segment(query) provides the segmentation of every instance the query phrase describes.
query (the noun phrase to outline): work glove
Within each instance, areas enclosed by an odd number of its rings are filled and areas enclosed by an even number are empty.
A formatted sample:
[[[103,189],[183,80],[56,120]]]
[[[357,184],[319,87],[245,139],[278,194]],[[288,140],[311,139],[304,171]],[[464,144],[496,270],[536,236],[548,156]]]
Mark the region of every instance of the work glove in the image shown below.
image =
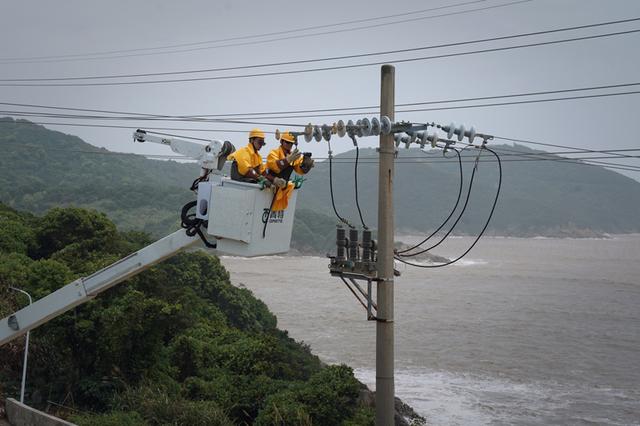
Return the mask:
[[[261,189],[267,188],[271,187],[271,182],[263,176],[260,176],[257,181],[257,182],[260,186]]]
[[[275,177],[273,181],[273,184],[277,187],[281,189],[284,189],[287,185],[287,181],[284,179],[279,177]]]
[[[286,161],[290,164],[291,164],[301,156],[302,154],[296,147],[294,150],[289,153],[286,157]]]

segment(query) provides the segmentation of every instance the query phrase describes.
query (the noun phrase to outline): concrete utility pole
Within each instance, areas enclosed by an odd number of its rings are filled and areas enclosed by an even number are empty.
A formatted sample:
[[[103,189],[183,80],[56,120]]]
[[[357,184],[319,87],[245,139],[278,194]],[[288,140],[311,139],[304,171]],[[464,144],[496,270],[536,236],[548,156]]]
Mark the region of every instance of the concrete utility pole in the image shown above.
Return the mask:
[[[378,267],[376,341],[376,426],[394,426],[394,400],[395,396],[394,375],[394,329],[393,325],[394,317],[394,231],[393,188],[395,151],[394,136],[392,132],[388,135],[380,134],[379,160],[378,227]],[[383,65],[381,69],[381,89],[380,116],[387,116],[393,123],[395,108],[395,68],[391,65]]]

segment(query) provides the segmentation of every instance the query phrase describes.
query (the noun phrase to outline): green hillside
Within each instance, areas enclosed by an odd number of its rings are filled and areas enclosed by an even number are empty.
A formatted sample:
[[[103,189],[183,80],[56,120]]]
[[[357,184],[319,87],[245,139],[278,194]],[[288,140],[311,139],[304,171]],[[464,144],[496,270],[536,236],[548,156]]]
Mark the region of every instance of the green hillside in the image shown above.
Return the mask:
[[[373,423],[373,411],[358,402],[362,388],[348,366],[323,366],[306,345],[296,342],[276,326],[276,317],[249,290],[231,285],[228,274],[217,258],[201,252],[180,254],[109,290],[90,301],[46,323],[31,333],[29,364],[25,403],[43,410],[49,401],[69,407],[56,413],[82,425],[170,425],[295,424],[368,425]],[[54,209],[41,218],[0,205],[0,317],[5,317],[25,304],[24,297],[8,288],[15,286],[27,291],[37,300],[79,277],[86,276],[147,244],[146,238],[137,232],[121,232],[101,213],[76,208]],[[23,339],[17,339],[0,347],[0,402],[19,393],[22,368]]]

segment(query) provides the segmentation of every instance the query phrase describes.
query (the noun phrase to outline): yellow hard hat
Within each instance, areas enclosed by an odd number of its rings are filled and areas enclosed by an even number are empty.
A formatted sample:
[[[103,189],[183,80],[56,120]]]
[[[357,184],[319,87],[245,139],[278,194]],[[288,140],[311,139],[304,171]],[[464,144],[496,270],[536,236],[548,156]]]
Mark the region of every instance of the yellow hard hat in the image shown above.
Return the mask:
[[[280,137],[280,140],[292,143],[295,143],[296,141],[295,137],[289,132],[287,131],[288,132],[283,132]]]
[[[249,134],[249,139],[254,138],[260,138],[264,139],[265,138],[265,134],[262,130],[258,128],[255,128],[251,130]]]

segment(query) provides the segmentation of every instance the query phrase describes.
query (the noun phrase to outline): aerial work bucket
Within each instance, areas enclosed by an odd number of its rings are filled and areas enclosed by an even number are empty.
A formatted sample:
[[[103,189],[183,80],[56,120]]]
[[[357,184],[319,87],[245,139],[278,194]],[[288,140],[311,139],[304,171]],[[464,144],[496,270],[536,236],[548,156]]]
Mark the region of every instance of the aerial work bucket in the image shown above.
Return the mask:
[[[261,189],[261,185],[236,181],[223,177],[219,183],[211,185],[208,206],[208,224],[207,233],[216,238],[217,250],[220,254],[252,257],[256,256],[280,254],[289,252],[297,195],[297,191],[293,191],[286,210],[276,211],[271,210],[275,189]]]

